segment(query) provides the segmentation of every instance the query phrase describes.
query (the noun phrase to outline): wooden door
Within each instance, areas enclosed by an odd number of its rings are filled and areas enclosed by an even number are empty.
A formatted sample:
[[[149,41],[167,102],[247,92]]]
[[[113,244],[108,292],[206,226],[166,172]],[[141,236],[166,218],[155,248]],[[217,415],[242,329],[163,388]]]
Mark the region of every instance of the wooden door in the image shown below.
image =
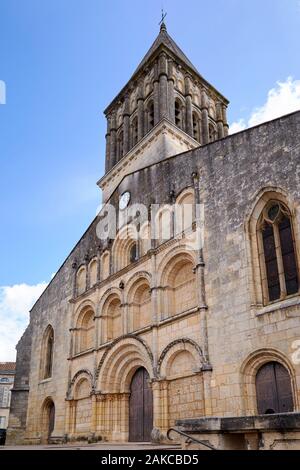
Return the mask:
[[[256,383],[257,405],[259,414],[268,414],[290,412],[294,409],[290,376],[286,368],[279,363],[275,362],[270,362],[261,367],[258,372],[256,378]]]
[[[137,370],[132,379],[130,391],[129,410],[129,440],[136,442],[145,442],[151,440],[151,433],[153,425],[153,401],[152,390],[149,381],[149,374],[143,367]]]

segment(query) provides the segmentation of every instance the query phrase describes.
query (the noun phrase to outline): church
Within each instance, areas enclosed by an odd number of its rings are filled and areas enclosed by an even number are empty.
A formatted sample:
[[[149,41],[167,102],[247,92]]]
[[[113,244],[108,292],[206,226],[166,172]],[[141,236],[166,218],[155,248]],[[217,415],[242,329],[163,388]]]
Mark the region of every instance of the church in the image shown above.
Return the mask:
[[[300,111],[230,136],[226,113],[229,101],[201,75],[168,33],[163,21],[158,36],[128,82],[104,111],[107,120],[105,173],[97,183],[103,194],[103,207],[66,259],[30,312],[30,322],[17,346],[17,360],[7,440],[9,444],[37,444],[81,441],[166,442],[169,428],[204,440],[217,448],[249,449],[300,448],[300,300],[299,283],[300,249]]]

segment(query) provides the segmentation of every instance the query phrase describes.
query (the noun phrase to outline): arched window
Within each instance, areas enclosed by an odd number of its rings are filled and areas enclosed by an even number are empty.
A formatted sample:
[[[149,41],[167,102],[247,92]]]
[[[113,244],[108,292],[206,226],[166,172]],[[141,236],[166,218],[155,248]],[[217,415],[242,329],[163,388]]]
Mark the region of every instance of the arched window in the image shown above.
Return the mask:
[[[152,100],[149,102],[148,109],[148,131],[150,131],[154,126],[154,104]]]
[[[49,325],[46,330],[44,334],[44,336],[42,344],[42,379],[46,379],[51,377],[52,375],[53,358],[54,344],[54,333],[53,328]]]
[[[281,364],[277,362],[270,362],[263,365],[258,371],[256,377],[256,386],[257,404],[258,414],[264,414],[285,413],[294,411],[293,397],[290,376],[288,370]]]
[[[213,124],[209,124],[209,142],[214,142],[217,138],[217,132]]]
[[[181,129],[183,129],[183,117],[182,106],[181,102],[177,99],[175,101],[175,122],[176,126],[177,126]]]
[[[121,131],[118,136],[117,145],[117,157],[119,161],[123,156],[123,131]]]
[[[299,289],[298,273],[293,234],[290,211],[280,202],[276,201],[270,201],[263,211],[258,223],[258,234],[259,254],[261,271],[264,294],[265,299],[269,302],[285,298],[287,296],[298,293]]]
[[[135,117],[132,122],[131,128],[132,132],[132,147],[133,147],[137,144],[138,140],[138,121],[137,117]]]
[[[200,142],[200,120],[197,114],[195,113],[193,113],[193,138],[199,142]]]

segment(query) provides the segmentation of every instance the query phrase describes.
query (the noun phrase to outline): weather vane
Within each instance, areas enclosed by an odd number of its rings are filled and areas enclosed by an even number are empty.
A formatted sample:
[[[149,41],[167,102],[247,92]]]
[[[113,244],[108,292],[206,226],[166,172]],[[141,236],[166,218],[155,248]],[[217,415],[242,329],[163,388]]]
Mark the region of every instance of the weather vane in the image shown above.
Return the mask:
[[[165,13],[163,8],[161,11],[161,13],[162,17],[160,23],[159,21],[159,25],[162,25],[164,21],[165,17],[166,19],[167,13],[166,11]]]

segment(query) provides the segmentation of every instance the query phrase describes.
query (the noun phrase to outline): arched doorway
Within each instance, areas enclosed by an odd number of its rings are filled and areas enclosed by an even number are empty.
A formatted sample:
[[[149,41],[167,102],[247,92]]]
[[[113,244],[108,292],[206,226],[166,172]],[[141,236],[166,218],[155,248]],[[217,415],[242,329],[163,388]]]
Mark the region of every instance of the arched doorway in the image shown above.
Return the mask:
[[[292,412],[294,409],[293,396],[291,384],[291,379],[288,370],[281,364],[277,362],[270,362],[263,365],[258,371],[256,377],[256,389],[258,414],[264,414],[283,413]]]
[[[153,426],[153,400],[152,391],[149,380],[150,378],[148,373],[145,368],[139,368],[135,373],[131,381],[129,405],[129,440],[136,442],[145,442],[151,440],[151,433]]]
[[[48,443],[51,437],[52,433],[54,429],[55,421],[55,407],[54,403],[51,398],[47,398],[44,403],[42,410],[42,443]]]

